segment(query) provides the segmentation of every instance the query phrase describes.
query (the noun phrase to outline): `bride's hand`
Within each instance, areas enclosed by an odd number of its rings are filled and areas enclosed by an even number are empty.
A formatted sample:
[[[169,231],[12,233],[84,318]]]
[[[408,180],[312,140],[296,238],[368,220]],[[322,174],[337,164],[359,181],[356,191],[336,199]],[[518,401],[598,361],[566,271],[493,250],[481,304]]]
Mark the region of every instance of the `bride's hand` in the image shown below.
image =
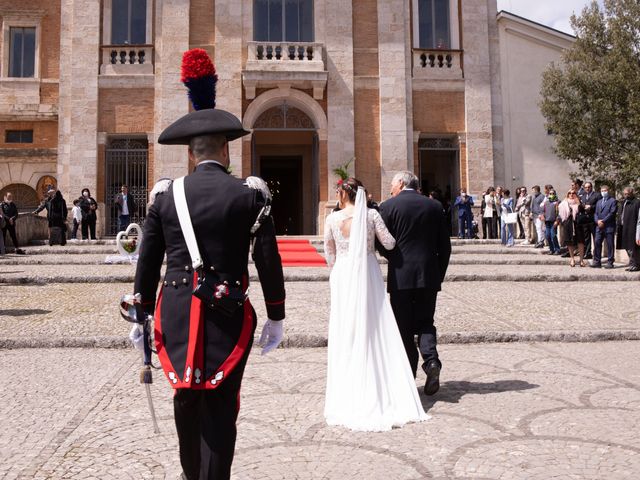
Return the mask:
[[[264,324],[258,344],[263,347],[262,352],[262,356],[277,348],[282,341],[283,337],[283,320],[277,321],[268,319]]]

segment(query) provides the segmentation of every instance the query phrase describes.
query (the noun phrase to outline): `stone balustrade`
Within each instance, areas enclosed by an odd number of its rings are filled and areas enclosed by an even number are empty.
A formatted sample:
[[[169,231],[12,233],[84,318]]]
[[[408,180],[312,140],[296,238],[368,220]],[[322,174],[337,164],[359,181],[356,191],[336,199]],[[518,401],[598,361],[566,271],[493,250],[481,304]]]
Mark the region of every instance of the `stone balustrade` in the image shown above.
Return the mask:
[[[261,42],[253,41],[248,43],[248,65],[258,63],[263,65],[277,63],[282,64],[282,68],[294,68],[298,65],[315,70],[319,68],[324,71],[323,50],[323,44],[319,43],[301,42]]]
[[[437,49],[433,50],[421,49],[413,49],[413,67],[414,77],[430,77],[435,78],[458,79],[463,78],[463,50],[445,50]]]
[[[120,75],[153,74],[153,45],[105,45],[101,47],[102,53],[102,58],[100,71],[101,75]]]
[[[277,88],[285,85],[301,89],[313,89],[313,95],[315,99],[322,99],[328,76],[323,56],[324,44],[312,42],[265,42],[253,41],[247,43],[248,55],[246,64],[242,74],[246,97],[250,99],[255,98],[256,88]]]

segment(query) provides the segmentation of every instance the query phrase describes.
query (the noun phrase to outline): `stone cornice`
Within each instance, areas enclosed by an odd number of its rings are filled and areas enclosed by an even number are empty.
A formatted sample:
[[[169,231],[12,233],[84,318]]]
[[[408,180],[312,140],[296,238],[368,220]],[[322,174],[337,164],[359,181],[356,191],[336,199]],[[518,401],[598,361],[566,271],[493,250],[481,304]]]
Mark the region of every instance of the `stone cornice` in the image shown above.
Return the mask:
[[[0,157],[5,159],[9,158],[42,157],[48,157],[57,156],[58,151],[57,148],[19,148],[0,148]]]

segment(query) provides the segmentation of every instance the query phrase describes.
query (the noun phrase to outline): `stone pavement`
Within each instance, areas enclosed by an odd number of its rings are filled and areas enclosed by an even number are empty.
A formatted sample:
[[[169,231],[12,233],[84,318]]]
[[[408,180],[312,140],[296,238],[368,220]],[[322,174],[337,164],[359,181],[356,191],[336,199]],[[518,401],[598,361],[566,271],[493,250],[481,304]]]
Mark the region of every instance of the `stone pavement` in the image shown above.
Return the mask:
[[[640,342],[607,342],[591,344],[527,344],[445,345],[440,348],[444,365],[441,391],[433,397],[420,396],[431,420],[381,433],[362,433],[325,425],[323,418],[326,349],[281,349],[263,357],[254,349],[245,376],[233,479],[366,479],[370,480],[469,479],[637,479],[640,466],[640,371],[636,368]],[[143,389],[138,383],[139,356],[131,350],[88,349],[0,350],[0,367],[6,380],[0,404],[0,477],[7,479],[177,479],[179,472],[176,436],[172,418],[171,390],[159,374],[152,387],[161,433],[153,435]],[[418,388],[425,382],[421,372],[417,381]]]
[[[640,298],[636,282],[573,282],[548,284],[544,282],[457,282],[443,284],[436,312],[436,321],[442,342],[533,340],[585,339],[640,338]],[[128,324],[119,318],[117,305],[122,294],[131,291],[130,283],[102,283],[94,284],[57,283],[45,285],[0,285],[0,346],[34,346],[91,345],[96,336],[102,339],[98,344],[113,346],[127,346]],[[325,346],[327,341],[330,292],[328,282],[291,282],[286,284],[287,297],[286,346]],[[261,323],[267,318],[260,284],[254,283],[251,288],[250,297]],[[598,297],[591,295],[594,291],[599,292]]]

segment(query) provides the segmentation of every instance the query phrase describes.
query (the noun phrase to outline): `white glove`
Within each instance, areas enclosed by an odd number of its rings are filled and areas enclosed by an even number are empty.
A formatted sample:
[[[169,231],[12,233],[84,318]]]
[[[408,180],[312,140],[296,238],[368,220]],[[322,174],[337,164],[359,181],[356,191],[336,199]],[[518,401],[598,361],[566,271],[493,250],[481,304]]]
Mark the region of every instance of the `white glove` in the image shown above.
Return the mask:
[[[258,344],[263,347],[262,352],[262,356],[277,348],[283,339],[283,320],[279,321],[276,321],[268,319],[264,324]]]
[[[129,334],[129,337],[133,344],[134,348],[144,353],[144,335],[142,330],[139,325],[135,324],[132,328]]]

